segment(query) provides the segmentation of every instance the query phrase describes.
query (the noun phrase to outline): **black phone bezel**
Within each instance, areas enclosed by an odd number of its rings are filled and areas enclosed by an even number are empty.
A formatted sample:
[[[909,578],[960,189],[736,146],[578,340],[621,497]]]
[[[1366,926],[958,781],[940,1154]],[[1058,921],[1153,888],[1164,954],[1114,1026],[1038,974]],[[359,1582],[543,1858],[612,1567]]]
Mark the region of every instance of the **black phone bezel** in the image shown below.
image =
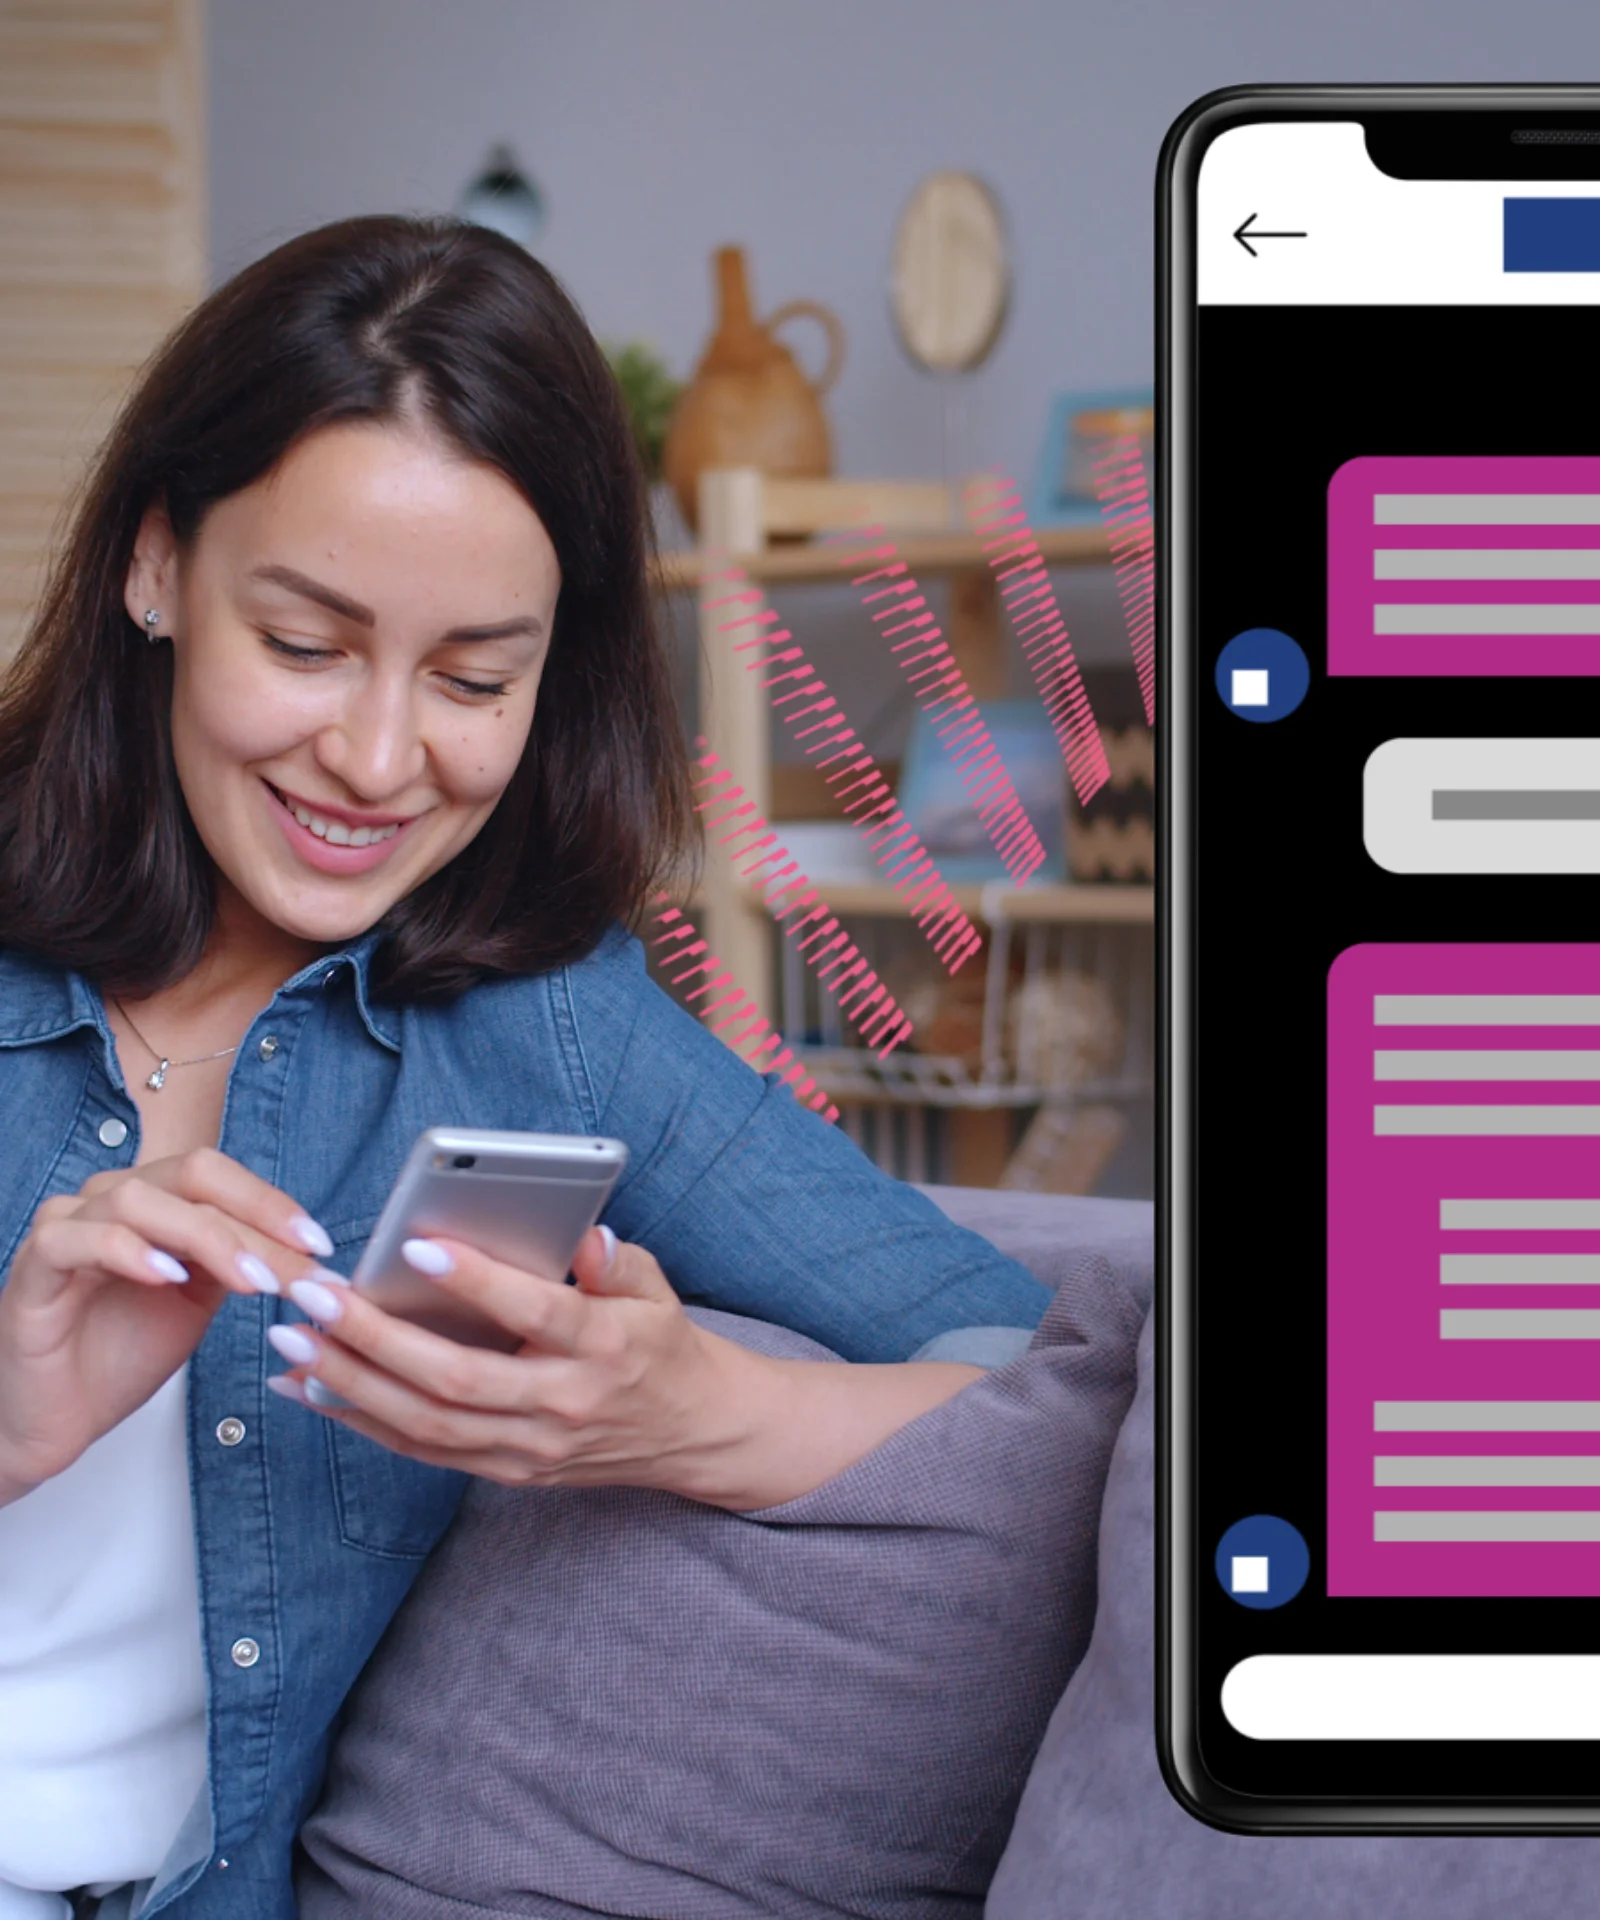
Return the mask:
[[[1363,1799],[1342,1795],[1274,1800],[1241,1795],[1209,1776],[1199,1750],[1195,1716],[1195,1622],[1187,1602],[1197,1575],[1189,1437],[1193,1419],[1193,1146],[1197,1116],[1192,1071],[1193,849],[1187,798],[1193,776],[1189,734],[1196,696],[1195,653],[1175,643],[1195,633],[1192,531],[1196,202],[1199,166],[1210,141],[1229,128],[1273,120],[1361,120],[1375,165],[1401,178],[1600,179],[1600,143],[1513,143],[1512,132],[1600,131],[1600,83],[1592,86],[1247,86],[1208,93],[1178,117],[1163,142],[1156,173],[1156,432],[1154,485],[1157,580],[1156,744],[1159,768],[1156,899],[1156,1285],[1158,1402],[1156,1460],[1156,1745],[1163,1779],[1184,1810],[1214,1828],[1244,1834],[1391,1833],[1567,1834],[1600,1831],[1600,1802],[1426,1796]]]

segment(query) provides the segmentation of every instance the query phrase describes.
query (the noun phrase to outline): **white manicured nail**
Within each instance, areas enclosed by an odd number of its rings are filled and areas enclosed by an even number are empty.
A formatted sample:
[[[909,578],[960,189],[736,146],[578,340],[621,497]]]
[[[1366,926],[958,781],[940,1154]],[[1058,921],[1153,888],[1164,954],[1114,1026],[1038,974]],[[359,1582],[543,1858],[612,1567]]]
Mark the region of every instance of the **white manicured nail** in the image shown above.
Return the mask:
[[[161,1250],[151,1250],[148,1254],[148,1263],[154,1271],[169,1282],[186,1282],[190,1277],[189,1270],[173,1256]]]
[[[428,1239],[414,1238],[402,1242],[401,1253],[406,1262],[418,1271],[430,1276],[440,1276],[451,1271],[455,1263],[451,1255],[439,1244]]]
[[[339,1319],[345,1309],[337,1291],[310,1279],[300,1279],[290,1283],[289,1297],[308,1317],[319,1322],[330,1323]]]
[[[332,1240],[323,1227],[306,1215],[296,1215],[290,1223],[292,1230],[309,1252],[320,1259],[327,1259],[334,1250]]]
[[[309,1404],[301,1383],[289,1375],[268,1376],[265,1383],[268,1389],[297,1404],[304,1406]]]
[[[237,1255],[236,1266],[243,1277],[260,1293],[276,1296],[281,1294],[280,1282],[270,1267],[256,1255],[246,1251]]]
[[[604,1241],[604,1267],[608,1272],[615,1262],[617,1245],[617,1238],[613,1230],[608,1225],[600,1224],[599,1229]]]
[[[326,1386],[327,1385],[313,1374],[304,1381],[305,1403],[311,1408],[324,1411],[353,1408],[354,1403]]]
[[[296,1326],[274,1325],[267,1328],[267,1339],[277,1352],[293,1365],[307,1365],[316,1362],[320,1356],[320,1349],[315,1341]]]

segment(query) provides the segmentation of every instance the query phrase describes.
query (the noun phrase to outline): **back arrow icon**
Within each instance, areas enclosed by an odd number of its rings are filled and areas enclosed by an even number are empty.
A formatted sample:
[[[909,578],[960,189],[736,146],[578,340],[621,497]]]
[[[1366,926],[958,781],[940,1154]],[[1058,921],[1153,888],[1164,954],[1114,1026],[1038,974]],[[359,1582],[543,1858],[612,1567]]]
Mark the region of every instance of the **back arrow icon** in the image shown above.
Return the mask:
[[[1252,239],[1257,240],[1271,238],[1303,238],[1309,236],[1303,231],[1271,231],[1254,229],[1253,223],[1259,216],[1252,212],[1234,232],[1233,236],[1252,257],[1258,257],[1255,247],[1250,244]]]

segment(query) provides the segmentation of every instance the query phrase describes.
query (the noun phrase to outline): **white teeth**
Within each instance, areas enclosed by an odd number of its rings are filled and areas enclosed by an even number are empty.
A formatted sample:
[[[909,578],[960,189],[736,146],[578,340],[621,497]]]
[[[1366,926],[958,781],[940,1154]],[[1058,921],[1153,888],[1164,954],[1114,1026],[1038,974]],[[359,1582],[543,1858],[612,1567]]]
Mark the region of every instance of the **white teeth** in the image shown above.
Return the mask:
[[[285,801],[298,823],[318,837],[336,845],[365,846],[392,838],[399,830],[398,823],[375,829],[360,827],[352,829],[342,822],[330,821],[316,815],[297,802]]]

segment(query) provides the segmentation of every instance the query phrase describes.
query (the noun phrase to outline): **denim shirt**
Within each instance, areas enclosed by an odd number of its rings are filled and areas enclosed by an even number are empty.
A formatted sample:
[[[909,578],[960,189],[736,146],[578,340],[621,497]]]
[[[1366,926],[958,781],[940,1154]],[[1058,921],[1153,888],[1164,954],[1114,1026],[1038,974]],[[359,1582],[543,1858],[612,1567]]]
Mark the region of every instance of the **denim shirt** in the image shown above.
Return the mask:
[[[938,1333],[962,1324],[1036,1325],[1047,1291],[1021,1266],[946,1218],[926,1197],[878,1172],[848,1138],[746,1064],[647,977],[641,944],[614,925],[584,960],[544,975],[480,984],[446,1007],[376,1004],[368,985],[373,933],[294,975],[250,1025],[231,1067],[219,1147],[294,1199],[333,1236],[332,1268],[351,1272],[417,1133],[434,1125],[611,1135],[627,1143],[630,1162],[603,1215],[620,1238],[648,1247],[684,1300],[785,1323],[857,1361],[899,1361]],[[190,1362],[188,1443],[208,1690],[208,1784],[137,1912],[183,1920],[291,1920],[293,1838],[320,1785],[330,1734],[346,1694],[455,1510],[464,1477],[411,1461],[264,1389],[282,1365],[264,1338],[271,1323],[302,1318],[284,1299],[229,1295]],[[41,1201],[136,1160],[140,1130],[97,990],[80,976],[0,952],[0,1274],[6,1273]]]

